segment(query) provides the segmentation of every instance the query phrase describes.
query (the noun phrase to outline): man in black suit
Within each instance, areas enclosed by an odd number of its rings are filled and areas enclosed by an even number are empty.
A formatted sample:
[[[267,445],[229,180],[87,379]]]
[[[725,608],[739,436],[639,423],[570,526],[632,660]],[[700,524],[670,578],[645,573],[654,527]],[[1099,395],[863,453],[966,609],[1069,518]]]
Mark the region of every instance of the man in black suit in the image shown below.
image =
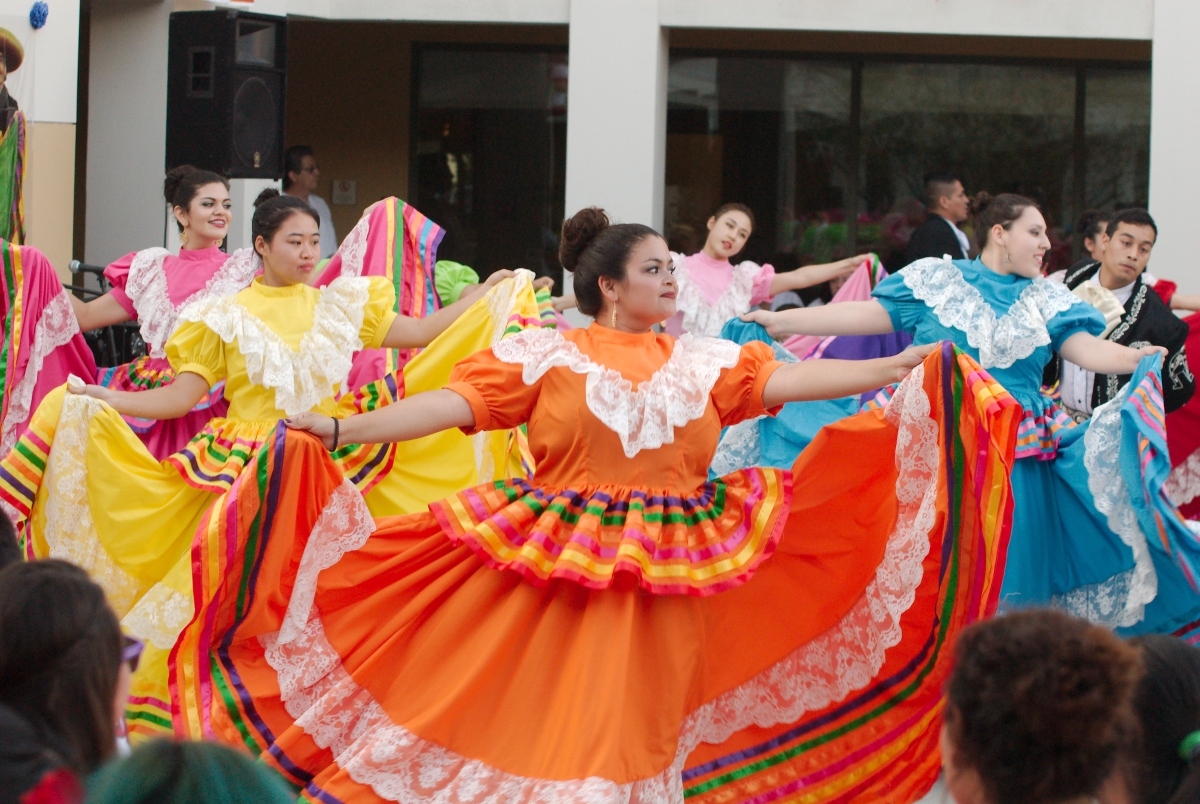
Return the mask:
[[[970,201],[961,182],[951,173],[934,173],[926,176],[924,192],[928,216],[913,232],[907,244],[905,265],[927,256],[940,258],[948,254],[953,259],[967,259],[969,250],[969,240],[957,226],[968,219],[970,208]]]

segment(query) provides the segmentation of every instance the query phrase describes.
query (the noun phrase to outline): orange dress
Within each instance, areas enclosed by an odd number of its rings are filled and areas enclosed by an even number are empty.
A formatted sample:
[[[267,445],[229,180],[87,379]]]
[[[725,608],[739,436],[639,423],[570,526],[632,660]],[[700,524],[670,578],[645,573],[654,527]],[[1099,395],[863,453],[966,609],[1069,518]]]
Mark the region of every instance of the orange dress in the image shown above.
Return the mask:
[[[430,505],[428,512],[373,521],[314,440],[297,434],[261,462],[257,485],[240,490],[239,518],[214,524],[194,549],[198,613],[172,653],[172,693],[178,733],[242,745],[287,775],[312,802],[682,802],[687,783],[702,801],[774,800],[765,792],[802,790],[813,801],[916,799],[936,779],[941,690],[957,630],[994,610],[1011,510],[1008,480],[1020,407],[968,358],[947,346],[914,372],[885,411],[863,413],[824,430],[791,470],[746,469],[710,482],[706,474],[722,427],[763,414],[762,389],[779,365],[765,344],[623,333],[594,325],[584,330],[521,332],[459,364],[448,387],[469,401],[480,431],[527,424],[537,478],[479,486]],[[780,735],[798,728],[821,738],[802,752]],[[764,765],[761,745],[794,751]]]

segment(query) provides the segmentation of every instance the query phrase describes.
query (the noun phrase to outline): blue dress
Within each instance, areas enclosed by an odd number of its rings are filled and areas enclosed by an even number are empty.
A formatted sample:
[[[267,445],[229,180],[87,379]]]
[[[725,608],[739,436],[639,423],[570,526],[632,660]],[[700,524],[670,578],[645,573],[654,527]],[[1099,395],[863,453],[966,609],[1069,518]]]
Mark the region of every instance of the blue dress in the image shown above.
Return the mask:
[[[1002,607],[1051,604],[1130,633],[1171,632],[1200,617],[1200,600],[1186,572],[1200,560],[1200,545],[1161,489],[1169,465],[1162,422],[1160,357],[1147,357],[1119,396],[1096,411],[1091,419],[1077,426],[1040,389],[1043,368],[1065,340],[1079,331],[1097,335],[1105,328],[1101,314],[1055,282],[994,273],[979,261],[928,259],[915,262],[882,282],[872,293],[888,312],[895,330],[908,332],[917,344],[949,340],[976,359],[1024,408],[1012,480],[1014,504],[1012,531],[1002,591]]]

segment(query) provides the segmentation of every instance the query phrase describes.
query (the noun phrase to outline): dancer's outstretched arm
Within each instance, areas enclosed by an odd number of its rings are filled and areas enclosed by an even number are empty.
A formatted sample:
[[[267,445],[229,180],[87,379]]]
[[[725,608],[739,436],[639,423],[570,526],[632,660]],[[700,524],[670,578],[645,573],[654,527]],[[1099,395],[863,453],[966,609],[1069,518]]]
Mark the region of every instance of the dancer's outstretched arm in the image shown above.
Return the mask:
[[[806,361],[786,365],[778,369],[770,376],[763,390],[762,404],[768,408],[790,402],[837,398],[865,392],[901,381],[937,347],[935,343],[910,348],[892,357],[867,360],[839,360],[827,359]]]
[[[1132,374],[1143,357],[1157,353],[1166,357],[1168,350],[1160,346],[1145,346],[1139,349],[1135,349],[1098,338],[1088,333],[1079,332],[1066,339],[1060,348],[1060,354],[1067,360],[1086,370],[1101,374],[1124,375]]]
[[[869,257],[864,255],[844,259],[832,263],[807,265],[788,271],[775,274],[770,287],[770,294],[774,296],[786,291],[797,290],[819,284],[833,279],[847,276],[854,272]]]
[[[470,405],[464,397],[454,391],[442,389],[416,394],[377,410],[340,419],[338,423],[338,444],[367,444],[409,441],[453,428],[475,426],[475,417]],[[331,417],[313,413],[303,413],[285,420],[292,429],[307,431],[320,438],[328,450],[333,448],[335,427]]]
[[[84,302],[71,293],[72,288],[68,287],[68,296],[82,332],[84,332],[129,321],[132,316],[108,293],[88,302]]]
[[[68,382],[68,390],[72,393],[83,393],[106,402],[120,414],[155,420],[175,419],[186,414],[211,390],[208,381],[198,374],[189,371],[180,373],[171,384],[150,390],[137,392],[119,391],[98,385],[77,385]]]
[[[444,331],[468,308],[484,294],[501,281],[513,277],[515,272],[508,270],[494,272],[484,283],[465,292],[459,300],[424,318],[415,318],[403,315],[397,316],[383,340],[382,346],[388,348],[418,348],[425,347]]]
[[[894,331],[892,321],[885,308],[877,300],[850,302],[807,308],[799,308],[775,312],[759,310],[742,315],[740,320],[762,324],[773,338],[782,338],[793,335],[833,336],[886,334]]]

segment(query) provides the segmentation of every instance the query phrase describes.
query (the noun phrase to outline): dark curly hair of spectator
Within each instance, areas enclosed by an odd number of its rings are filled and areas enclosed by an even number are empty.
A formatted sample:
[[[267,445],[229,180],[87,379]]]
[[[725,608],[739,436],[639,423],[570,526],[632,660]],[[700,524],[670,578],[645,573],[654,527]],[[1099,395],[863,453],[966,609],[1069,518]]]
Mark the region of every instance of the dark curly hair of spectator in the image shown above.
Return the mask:
[[[1094,795],[1113,771],[1121,750],[1136,729],[1131,699],[1142,668],[1138,651],[1104,628],[1055,610],[1029,610],[1008,615],[970,627],[959,638],[956,649],[956,665],[947,686],[946,736],[946,780],[953,793],[956,777],[971,770],[977,774],[990,804],[1048,804]]]

